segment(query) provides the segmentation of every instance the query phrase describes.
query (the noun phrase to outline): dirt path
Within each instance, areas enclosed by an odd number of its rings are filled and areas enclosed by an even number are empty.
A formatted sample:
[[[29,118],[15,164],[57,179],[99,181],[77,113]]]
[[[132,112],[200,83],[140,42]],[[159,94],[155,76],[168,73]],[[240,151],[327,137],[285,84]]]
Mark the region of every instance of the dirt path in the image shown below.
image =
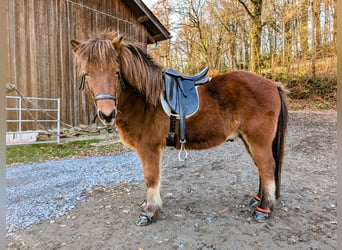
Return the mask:
[[[337,214],[336,199],[337,195],[336,166],[336,113],[315,113],[291,112],[287,144],[287,153],[282,178],[282,197],[273,214],[273,219],[266,223],[255,223],[250,216],[253,210],[247,204],[258,188],[257,172],[241,141],[229,142],[215,149],[204,151],[190,151],[190,158],[186,163],[178,162],[176,150],[165,150],[163,161],[162,184],[164,211],[157,222],[147,227],[137,227],[134,223],[140,210],[139,204],[145,197],[145,188],[143,184],[137,185],[123,183],[118,186],[97,186],[89,193],[88,197],[73,210],[64,216],[53,221],[45,221],[26,230],[20,231],[7,238],[7,249],[161,249],[335,249],[337,245]]]

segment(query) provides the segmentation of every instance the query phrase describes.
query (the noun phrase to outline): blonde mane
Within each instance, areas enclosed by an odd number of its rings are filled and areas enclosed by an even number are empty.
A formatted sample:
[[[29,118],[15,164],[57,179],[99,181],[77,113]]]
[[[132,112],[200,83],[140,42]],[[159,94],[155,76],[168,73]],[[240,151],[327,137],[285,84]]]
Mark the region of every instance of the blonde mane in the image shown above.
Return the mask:
[[[146,97],[146,101],[154,106],[159,102],[160,94],[163,90],[163,86],[162,69],[146,51],[142,46],[136,43],[121,42],[119,48],[114,48],[113,44],[113,40],[118,37],[117,33],[104,31],[93,36],[89,39],[80,43],[75,52],[75,58],[79,68],[78,72],[82,75],[88,72],[88,65],[92,65],[100,69],[105,68],[106,65],[119,62],[120,66],[120,70],[124,78],[128,84],[137,89],[140,93]]]
[[[138,90],[145,95],[147,100],[150,104],[155,105],[159,102],[160,95],[164,88],[163,83],[162,69],[160,65],[158,65],[150,55],[146,53],[144,48],[143,48],[138,44],[122,42],[120,48],[119,61],[122,73],[127,81],[132,85]]]
[[[106,65],[116,62],[117,58],[117,55],[112,45],[112,40],[115,36],[116,33],[112,32],[102,32],[92,36],[92,37],[87,40],[80,43],[75,52],[75,57],[77,64],[79,68],[78,72],[82,75],[88,72],[88,66],[92,65],[102,70]]]

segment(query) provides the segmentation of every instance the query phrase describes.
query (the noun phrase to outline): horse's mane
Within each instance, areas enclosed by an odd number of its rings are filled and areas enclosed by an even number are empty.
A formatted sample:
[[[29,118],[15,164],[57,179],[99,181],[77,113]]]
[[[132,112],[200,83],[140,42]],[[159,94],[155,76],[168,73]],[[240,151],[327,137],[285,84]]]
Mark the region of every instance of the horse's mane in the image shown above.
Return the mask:
[[[75,52],[75,56],[80,74],[87,73],[89,63],[102,70],[106,65],[119,62],[121,72],[127,82],[145,96],[148,103],[155,105],[159,102],[160,94],[163,90],[162,69],[146,51],[141,45],[137,43],[121,42],[119,50],[114,49],[113,40],[120,36],[115,32],[104,31],[93,35],[87,41],[81,42]]]
[[[117,58],[116,52],[113,48],[112,44],[112,40],[116,33],[112,32],[100,32],[102,33],[92,34],[92,37],[85,41],[81,42],[79,46],[75,52],[75,56],[77,63],[79,67],[79,72],[81,75],[88,72],[88,65],[93,65],[99,69],[103,69],[107,65],[116,62]]]
[[[147,100],[150,104],[155,105],[159,102],[160,95],[164,88],[163,85],[162,71],[161,66],[157,64],[153,58],[149,55],[141,45],[133,43],[121,42],[121,49],[119,57],[120,58],[121,70],[126,80],[137,89],[137,90],[145,95]]]

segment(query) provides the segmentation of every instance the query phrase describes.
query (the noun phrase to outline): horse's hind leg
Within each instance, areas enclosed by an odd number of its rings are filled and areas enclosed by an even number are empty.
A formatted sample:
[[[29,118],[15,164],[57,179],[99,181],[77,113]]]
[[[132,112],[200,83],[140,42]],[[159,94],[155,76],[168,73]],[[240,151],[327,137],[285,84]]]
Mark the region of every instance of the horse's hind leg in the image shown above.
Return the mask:
[[[162,207],[162,200],[160,194],[160,174],[161,152],[161,148],[147,146],[141,147],[136,150],[139,156],[143,167],[144,173],[144,179],[146,186],[147,191],[147,195],[146,204],[139,217],[136,223],[137,225],[142,226],[148,225],[156,220],[158,213]]]
[[[260,199],[258,206],[257,204],[253,215],[254,219],[258,221],[263,221],[269,219],[271,211],[273,208],[275,200],[275,192],[276,188],[275,184],[274,173],[275,165],[273,157],[267,159],[261,160],[255,159],[255,163],[257,166],[259,172],[260,180],[259,186],[260,186],[258,195],[256,197]]]
[[[275,162],[272,153],[272,143],[265,140],[261,140],[256,141],[243,137],[243,139],[249,152],[252,157],[257,168],[259,173],[259,190],[257,196],[251,200],[250,204],[256,207],[255,211],[253,215],[254,219],[258,221],[264,221],[269,219],[271,211],[273,207],[275,200],[275,191],[276,189],[274,176],[275,166]]]
[[[254,195],[256,196],[252,198],[249,203],[250,206],[254,207],[258,206],[261,200],[261,188],[262,190],[261,183],[261,179],[259,176],[259,190],[257,194],[258,195]]]

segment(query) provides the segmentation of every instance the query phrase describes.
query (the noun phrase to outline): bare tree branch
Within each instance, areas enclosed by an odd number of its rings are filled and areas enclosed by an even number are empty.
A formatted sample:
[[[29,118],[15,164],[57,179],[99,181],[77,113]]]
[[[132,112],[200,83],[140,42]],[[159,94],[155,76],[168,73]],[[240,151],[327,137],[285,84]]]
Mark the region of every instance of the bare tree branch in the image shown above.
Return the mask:
[[[239,2],[244,8],[248,14],[252,19],[255,17],[252,13],[247,6],[244,1],[240,0],[238,0]]]

